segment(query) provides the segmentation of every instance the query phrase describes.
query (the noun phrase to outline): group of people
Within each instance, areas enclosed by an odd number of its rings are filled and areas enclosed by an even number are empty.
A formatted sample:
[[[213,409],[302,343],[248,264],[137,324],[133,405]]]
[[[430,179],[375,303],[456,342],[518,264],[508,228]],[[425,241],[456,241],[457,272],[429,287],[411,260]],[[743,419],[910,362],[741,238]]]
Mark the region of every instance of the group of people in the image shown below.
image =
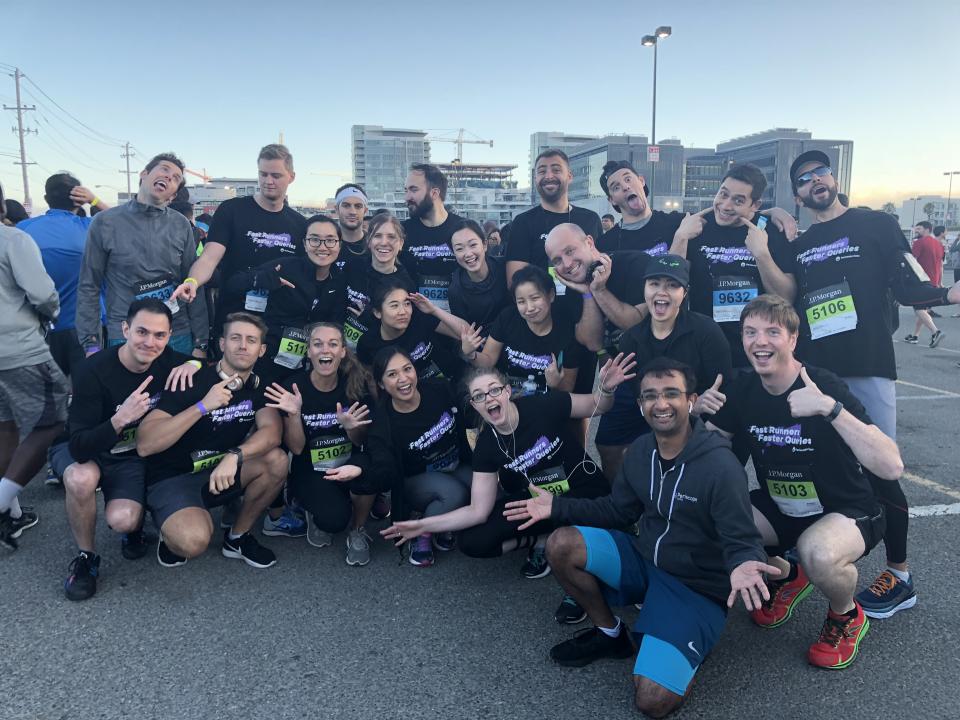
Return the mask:
[[[39,518],[17,498],[46,461],[64,485],[67,515],[77,549],[63,587],[71,601],[94,596],[101,565],[95,538],[98,487],[125,559],[141,558],[152,550],[163,567],[178,567],[208,550],[219,518],[221,554],[256,568],[271,567],[277,556],[254,535],[300,537],[321,548],[343,532],[346,564],[364,567],[375,549],[371,520],[388,520],[379,533],[421,568],[455,548],[476,559],[524,548],[523,575],[533,579],[553,573],[565,593],[554,619],[594,626],[549,651],[560,665],[582,666],[602,657],[634,657],[635,706],[657,718],[679,707],[738,598],[761,628],[777,628],[816,586],[829,599],[826,620],[807,657],[812,665],[836,670],[852,663],[871,622],[915,605],[917,595],[907,563],[908,504],[898,480],[904,469],[896,443],[892,299],[919,308],[960,303],[960,285],[940,289],[918,273],[900,228],[885,214],[842,205],[828,155],[812,150],[797,157],[789,171],[796,197],[817,219],[801,236],[788,212],[760,207],[767,179],[751,164],[730,167],[710,208],[689,215],[652,210],[646,181],[626,160],[606,163],[599,184],[621,218],[604,229],[597,214],[569,203],[570,165],[562,150],[546,150],[535,159],[534,176],[541,203],[513,219],[504,252],[491,252],[491,231],[445,207],[447,180],[435,165],[413,164],[405,183],[409,220],[370,211],[363,187],[347,183],[336,192],[335,213],[304,218],[284,201],[295,176],[292,154],[283,145],[267,145],[257,156],[259,191],[220,204],[199,247],[193,224],[170,206],[184,184],[184,164],[173,154],[158,155],[143,168],[137,198],[84,219],[76,211],[103,203],[68,173],[52,176],[45,187],[49,213],[0,234],[0,393],[0,544],[10,549]],[[855,562],[883,540],[888,568],[859,591]],[[596,459],[585,450],[587,420],[599,416]],[[631,634],[614,609],[643,603]],[[750,459],[758,487],[750,491],[744,465]],[[145,530],[148,511],[160,537]]]

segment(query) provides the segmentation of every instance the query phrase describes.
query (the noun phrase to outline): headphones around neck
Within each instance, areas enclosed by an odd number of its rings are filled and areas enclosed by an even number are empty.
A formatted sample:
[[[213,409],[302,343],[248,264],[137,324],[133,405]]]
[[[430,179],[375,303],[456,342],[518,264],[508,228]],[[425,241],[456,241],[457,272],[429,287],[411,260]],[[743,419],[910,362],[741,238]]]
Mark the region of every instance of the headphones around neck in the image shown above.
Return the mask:
[[[226,388],[232,392],[236,392],[242,389],[256,390],[259,386],[259,377],[252,371],[245,382],[239,377],[237,377],[227,384]],[[216,366],[217,373],[222,380],[228,380],[232,376],[222,371],[221,362],[218,362]]]

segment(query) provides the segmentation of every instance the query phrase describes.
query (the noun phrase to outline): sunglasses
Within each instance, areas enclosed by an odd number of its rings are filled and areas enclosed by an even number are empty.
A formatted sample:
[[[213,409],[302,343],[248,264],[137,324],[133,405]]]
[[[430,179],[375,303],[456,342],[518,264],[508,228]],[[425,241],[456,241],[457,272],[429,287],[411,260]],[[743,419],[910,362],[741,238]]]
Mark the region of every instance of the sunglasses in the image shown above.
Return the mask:
[[[798,189],[811,182],[815,177],[818,178],[824,177],[832,174],[831,168],[822,165],[798,176],[795,180],[795,184]]]

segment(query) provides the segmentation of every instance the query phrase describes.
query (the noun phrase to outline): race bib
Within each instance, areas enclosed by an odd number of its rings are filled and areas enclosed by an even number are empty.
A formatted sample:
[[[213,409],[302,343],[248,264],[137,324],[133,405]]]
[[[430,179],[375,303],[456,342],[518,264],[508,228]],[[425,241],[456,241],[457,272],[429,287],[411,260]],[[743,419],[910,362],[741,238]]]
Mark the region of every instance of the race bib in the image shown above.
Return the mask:
[[[558,466],[542,470],[528,477],[530,483],[542,490],[549,492],[555,495],[562,495],[568,492],[570,488],[563,466]]]
[[[137,284],[135,290],[135,300],[139,300],[147,298],[155,298],[161,300],[170,310],[174,314],[179,311],[179,304],[177,300],[171,298],[175,288],[172,280],[169,276],[160,279],[148,281],[144,281]]]
[[[782,514],[792,517],[806,517],[824,513],[808,468],[773,468],[768,470],[766,477],[766,483],[768,492]]]
[[[422,277],[418,291],[437,306],[445,311],[449,312],[449,304],[448,293],[450,281],[450,277],[432,276]]]
[[[274,363],[290,369],[294,369],[300,366],[306,353],[307,339],[303,329],[292,327],[284,327]]]
[[[190,453],[190,457],[192,462],[192,473],[197,473],[211,470],[217,466],[222,458],[224,457],[225,453],[215,450],[199,450]]]
[[[443,452],[435,456],[427,461],[426,468],[427,472],[451,472],[457,469],[459,465],[459,449],[454,445]]]
[[[759,294],[758,283],[753,279],[748,277],[720,276],[713,279],[713,318],[716,323],[729,322],[739,322],[744,307]]]
[[[269,290],[249,290],[245,296],[244,310],[261,313],[265,312],[267,306]]]
[[[130,452],[136,448],[136,440],[137,426],[122,429],[119,440],[110,450],[110,455],[118,455]]]
[[[329,469],[336,468],[348,463],[351,458],[353,443],[344,435],[335,435],[333,436],[325,436],[314,439],[310,444],[310,456],[313,469],[320,472]]]
[[[858,322],[857,313],[849,284],[845,280],[838,284],[829,286],[805,295],[804,300],[805,313],[813,340],[856,329]]]
[[[348,318],[344,323],[343,328],[345,341],[348,348],[355,352],[359,340],[366,331],[366,328],[357,320],[353,318]]]

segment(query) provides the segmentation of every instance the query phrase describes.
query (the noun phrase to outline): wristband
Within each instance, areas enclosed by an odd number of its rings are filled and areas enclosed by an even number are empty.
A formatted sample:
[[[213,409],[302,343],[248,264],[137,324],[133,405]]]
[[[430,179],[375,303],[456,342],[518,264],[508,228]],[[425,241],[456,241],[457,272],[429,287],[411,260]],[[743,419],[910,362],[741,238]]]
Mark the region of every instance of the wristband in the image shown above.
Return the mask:
[[[581,295],[585,299],[593,299],[593,296],[591,292],[586,292]]]
[[[193,360],[189,360],[184,364],[189,364],[195,367],[199,370],[200,369],[202,369],[203,365],[200,360],[194,359]]]
[[[185,283],[192,282],[195,286],[199,287],[199,282],[194,278],[192,277],[188,277],[184,279],[183,283]]]
[[[205,407],[202,401],[198,401],[195,406],[200,412],[202,417],[208,415],[208,411]]]
[[[99,204],[100,200],[96,195],[90,203],[91,207],[95,207]]]
[[[614,395],[614,391],[605,389],[601,384],[598,388],[600,395],[605,397],[609,397]]]
[[[836,401],[831,411],[825,418],[827,422],[831,423],[837,418],[844,408],[843,404],[839,401]]]

